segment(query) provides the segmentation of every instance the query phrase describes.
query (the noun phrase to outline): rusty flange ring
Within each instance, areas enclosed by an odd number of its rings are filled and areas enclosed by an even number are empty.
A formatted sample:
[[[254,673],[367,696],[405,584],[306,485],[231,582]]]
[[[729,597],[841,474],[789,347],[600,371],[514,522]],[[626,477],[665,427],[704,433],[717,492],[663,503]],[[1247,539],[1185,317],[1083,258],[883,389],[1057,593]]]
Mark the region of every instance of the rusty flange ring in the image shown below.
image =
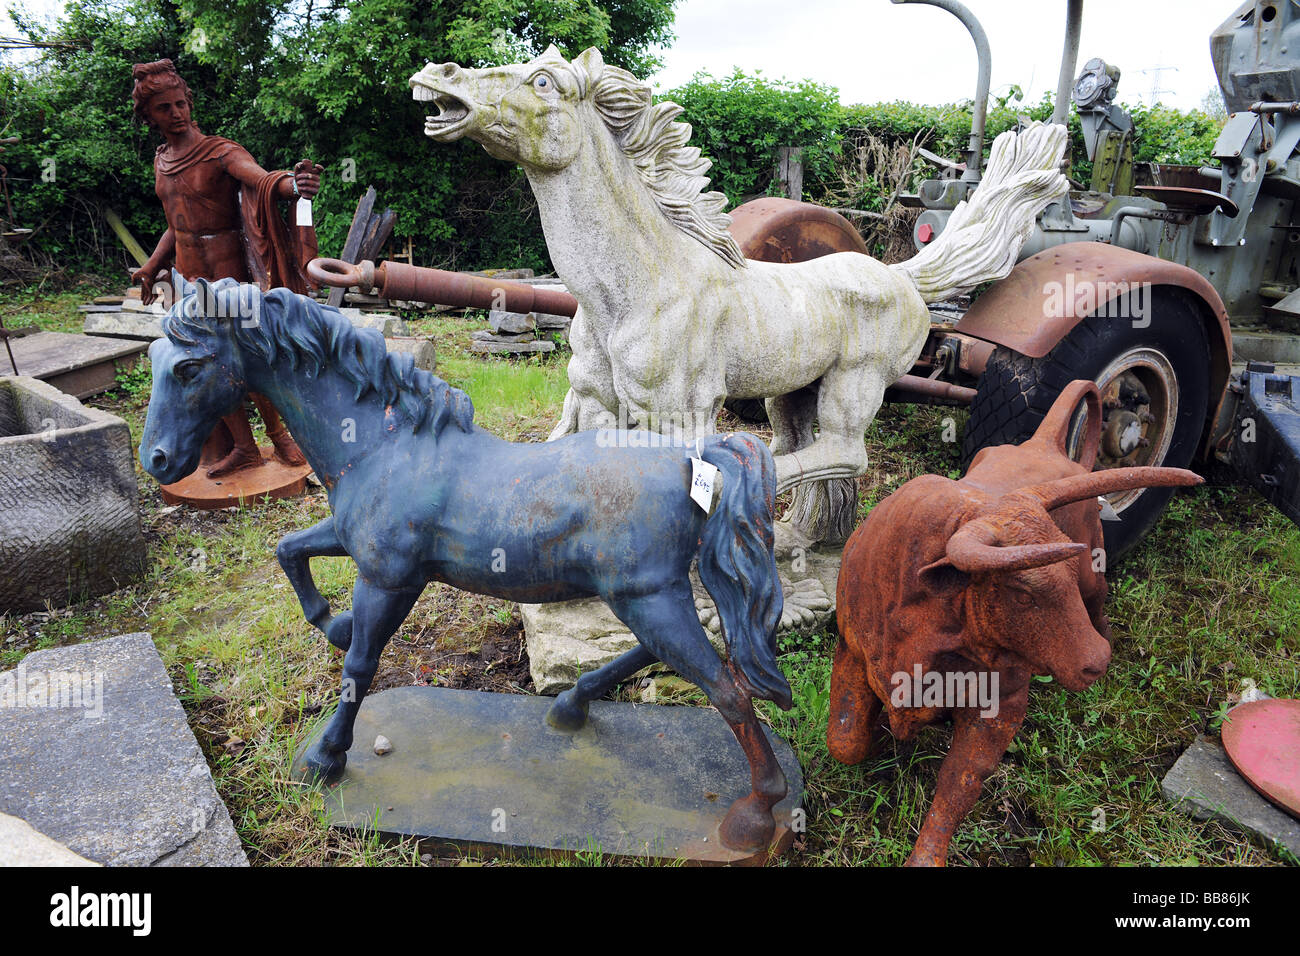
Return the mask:
[[[358,264],[352,264],[336,258],[316,258],[307,263],[306,272],[311,279],[321,285],[340,288],[348,288],[355,286],[368,293],[373,286],[374,264],[368,261]]]

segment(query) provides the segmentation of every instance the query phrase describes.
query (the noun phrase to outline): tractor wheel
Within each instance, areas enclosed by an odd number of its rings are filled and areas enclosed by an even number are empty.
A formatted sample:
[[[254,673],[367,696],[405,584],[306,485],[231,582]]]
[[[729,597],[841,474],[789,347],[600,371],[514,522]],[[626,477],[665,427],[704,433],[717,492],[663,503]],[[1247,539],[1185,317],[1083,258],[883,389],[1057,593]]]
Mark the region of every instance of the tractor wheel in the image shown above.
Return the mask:
[[[993,352],[978,383],[963,441],[963,467],[967,467],[977,451],[984,446],[1021,443],[1031,436],[1060,392],[1073,379],[1090,379],[1099,385],[1103,406],[1102,434],[1096,469],[1141,465],[1187,467],[1192,461],[1201,440],[1209,391],[1210,356],[1206,328],[1192,305],[1179,291],[1162,287],[1147,294],[1146,325],[1139,311],[1112,307],[1107,314],[1086,317],[1045,356],[1035,359],[1001,346]],[[1122,556],[1152,527],[1172,495],[1172,487],[1118,492],[1107,497],[1120,520],[1103,522],[1106,553],[1112,562]]]

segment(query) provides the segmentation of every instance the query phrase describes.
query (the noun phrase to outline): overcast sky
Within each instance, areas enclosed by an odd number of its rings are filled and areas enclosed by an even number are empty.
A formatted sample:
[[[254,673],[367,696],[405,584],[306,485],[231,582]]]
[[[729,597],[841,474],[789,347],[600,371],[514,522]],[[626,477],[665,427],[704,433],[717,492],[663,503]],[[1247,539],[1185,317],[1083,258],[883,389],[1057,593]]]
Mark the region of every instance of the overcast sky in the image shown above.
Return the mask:
[[[886,0],[681,0],[677,7],[674,44],[664,53],[665,68],[651,79],[664,89],[679,85],[701,70],[723,77],[737,67],[774,78],[810,79],[837,87],[845,103],[905,100],[936,105],[973,96],[976,66],[973,44],[963,25],[944,10],[917,4],[896,5]],[[1079,66],[1096,55],[1121,68],[1120,100],[1148,103],[1154,87],[1165,104],[1184,108],[1196,107],[1216,84],[1209,57],[1208,35],[1237,8],[1237,0],[1085,0]],[[1066,0],[965,0],[986,29],[992,52],[992,90],[997,94],[1018,83],[1032,102],[1056,84],[1063,37]],[[55,11],[60,0],[24,0],[33,11]],[[6,18],[1,25],[5,33],[13,29]],[[0,0],[7,11],[12,0]]]
[[[700,69],[722,76],[736,67],[794,80],[809,78],[838,88],[845,103],[903,100],[933,104],[973,97],[976,74],[975,48],[965,27],[947,11],[919,4],[896,5],[886,0],[682,0],[677,9],[674,44],[663,54],[665,68],[653,79],[665,89],[679,85]],[[1095,55],[1121,68],[1120,100],[1148,103],[1156,75],[1139,71],[1172,66],[1159,74],[1160,99],[1169,106],[1198,107],[1207,92],[1218,88],[1209,57],[1209,34],[1239,6],[1238,0],[1085,0],[1078,67]],[[1044,90],[1055,90],[1063,43],[1066,0],[964,0],[987,32],[992,54],[992,88],[995,94],[1018,84],[1034,102]]]

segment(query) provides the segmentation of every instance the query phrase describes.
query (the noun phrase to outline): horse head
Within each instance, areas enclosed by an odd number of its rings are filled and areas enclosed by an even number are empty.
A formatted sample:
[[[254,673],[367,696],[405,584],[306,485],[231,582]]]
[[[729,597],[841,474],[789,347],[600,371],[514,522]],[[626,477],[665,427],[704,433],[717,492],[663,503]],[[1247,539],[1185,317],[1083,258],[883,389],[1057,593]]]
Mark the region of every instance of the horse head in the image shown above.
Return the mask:
[[[165,338],[154,341],[149,350],[153,380],[151,396],[139,453],[142,468],[162,484],[170,484],[195,471],[203,443],[219,419],[235,409],[247,392],[241,352],[235,337],[235,322],[258,323],[262,299],[256,287],[224,279],[212,284],[201,278],[192,284],[173,271],[177,299],[162,321]]]
[[[581,148],[584,122],[578,111],[591,95],[598,80],[607,73],[626,74],[620,69],[605,66],[600,53],[592,47],[569,63],[553,45],[531,62],[468,70],[453,63],[429,64],[409,80],[415,100],[434,103],[439,113],[426,117],[425,134],[439,142],[452,142],[464,136],[481,144],[493,157],[552,172],[568,166]]]

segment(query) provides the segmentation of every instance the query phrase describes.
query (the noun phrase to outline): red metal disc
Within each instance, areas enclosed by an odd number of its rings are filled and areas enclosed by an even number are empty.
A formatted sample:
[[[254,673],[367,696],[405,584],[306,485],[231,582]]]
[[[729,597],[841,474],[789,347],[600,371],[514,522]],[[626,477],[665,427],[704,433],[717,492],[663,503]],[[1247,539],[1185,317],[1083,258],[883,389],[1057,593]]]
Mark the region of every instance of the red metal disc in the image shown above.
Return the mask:
[[[1275,804],[1300,819],[1300,700],[1284,699],[1268,699],[1243,704],[1233,709],[1225,719],[1222,726],[1223,745],[1232,763],[1250,785]]]

